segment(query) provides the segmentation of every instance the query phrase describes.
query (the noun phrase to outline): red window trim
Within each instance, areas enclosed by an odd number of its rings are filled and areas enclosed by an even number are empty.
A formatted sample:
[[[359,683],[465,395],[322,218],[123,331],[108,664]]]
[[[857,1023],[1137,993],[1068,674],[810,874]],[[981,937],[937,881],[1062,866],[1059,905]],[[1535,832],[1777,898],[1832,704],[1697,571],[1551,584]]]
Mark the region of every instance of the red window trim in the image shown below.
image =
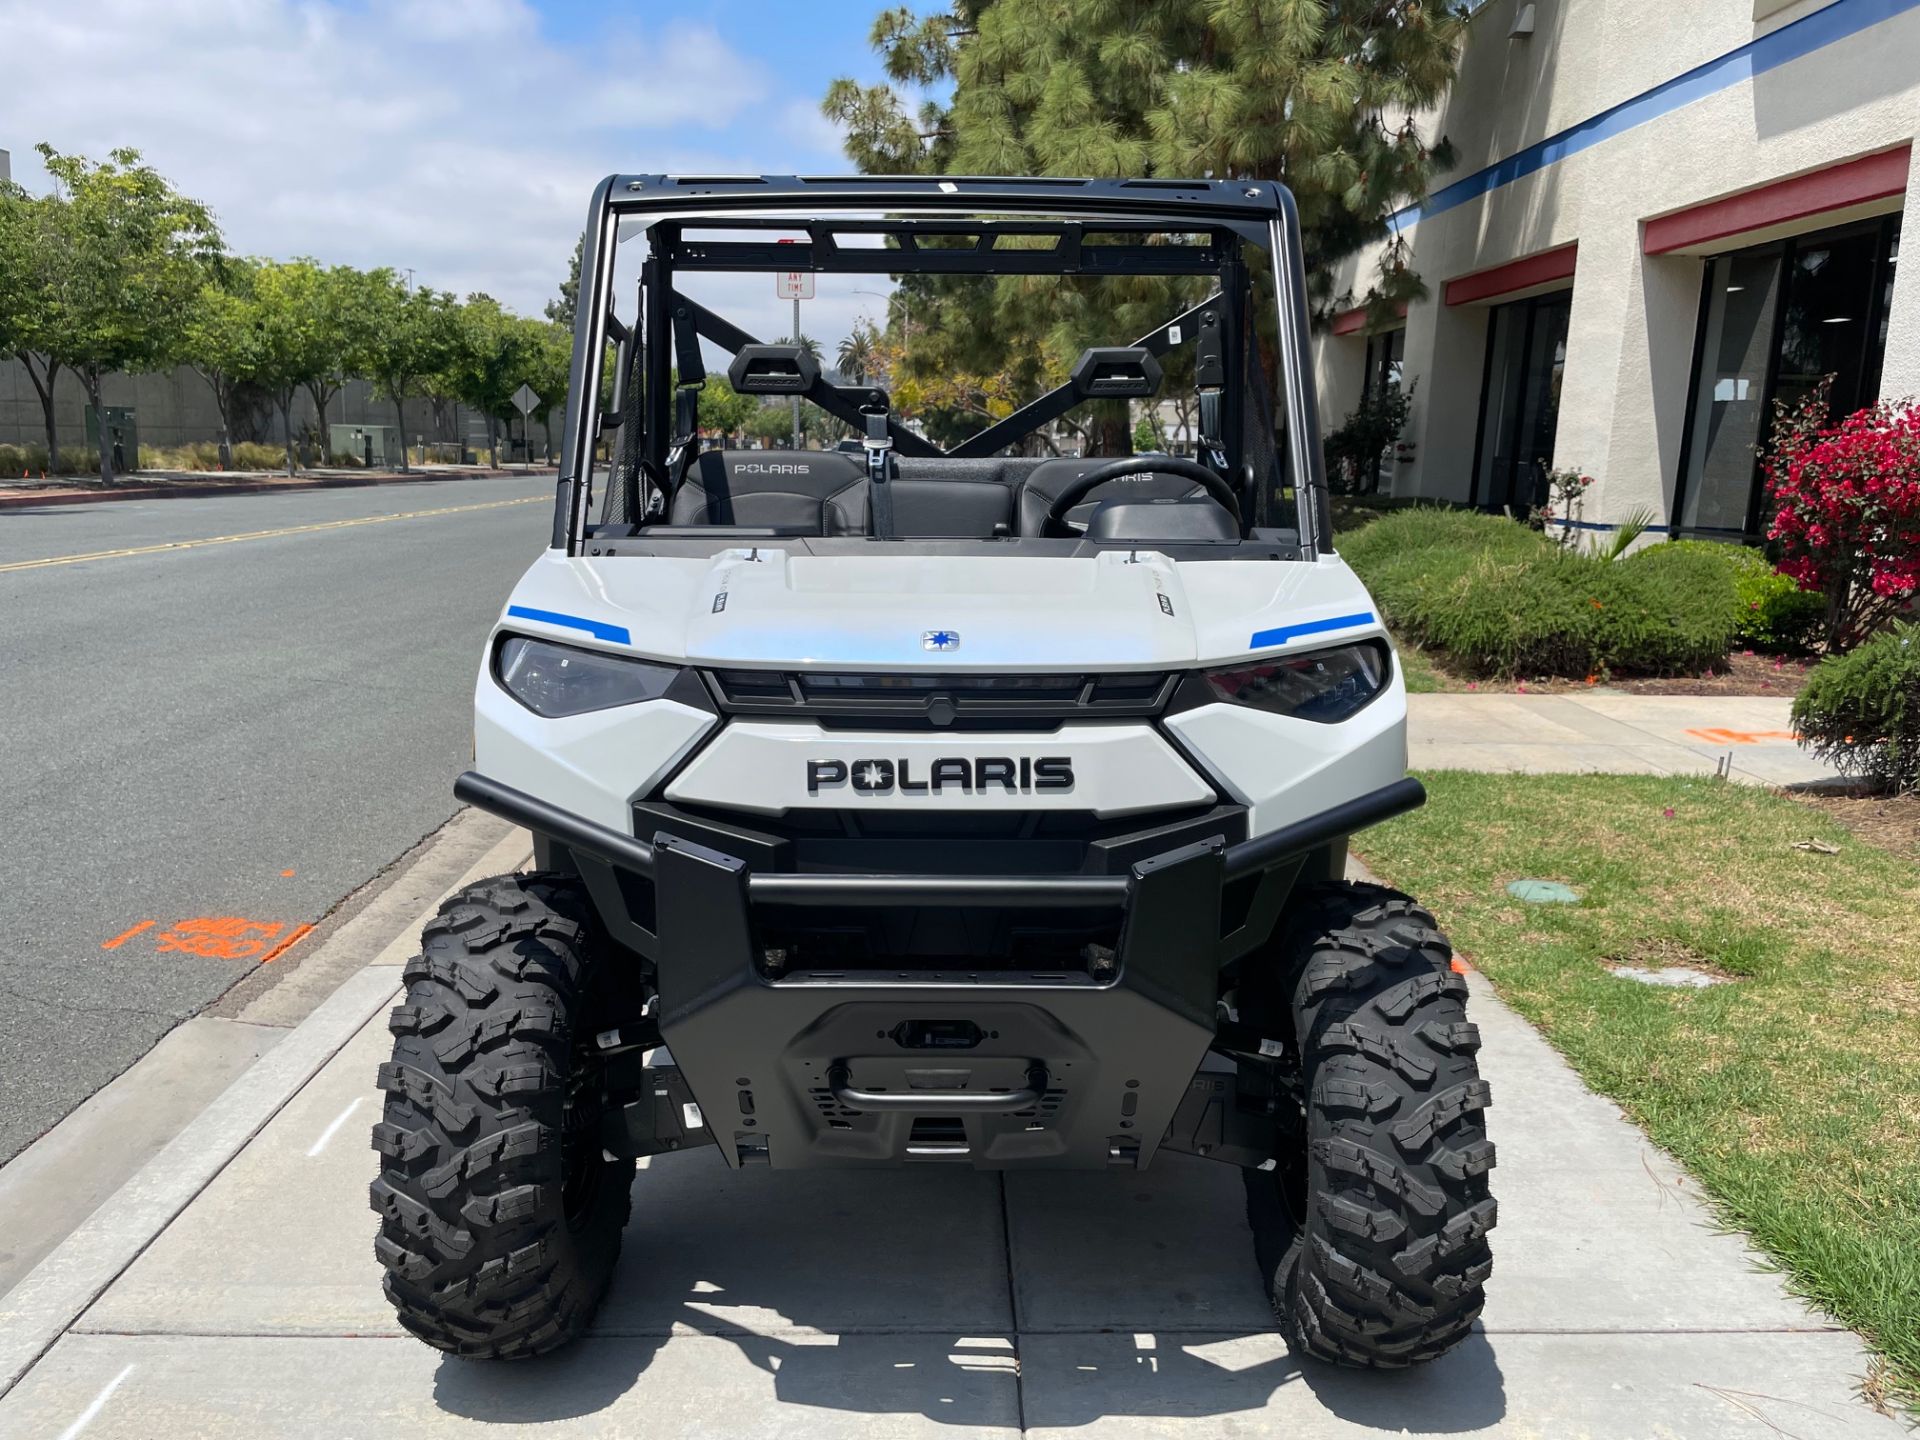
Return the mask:
[[[1710,242],[1901,194],[1906,190],[1911,160],[1911,144],[1793,177],[1647,221],[1643,232],[1643,253],[1655,255],[1696,247]]]
[[[1574,243],[1448,281],[1444,289],[1445,303],[1450,306],[1467,304],[1573,277],[1576,270],[1578,243]]]

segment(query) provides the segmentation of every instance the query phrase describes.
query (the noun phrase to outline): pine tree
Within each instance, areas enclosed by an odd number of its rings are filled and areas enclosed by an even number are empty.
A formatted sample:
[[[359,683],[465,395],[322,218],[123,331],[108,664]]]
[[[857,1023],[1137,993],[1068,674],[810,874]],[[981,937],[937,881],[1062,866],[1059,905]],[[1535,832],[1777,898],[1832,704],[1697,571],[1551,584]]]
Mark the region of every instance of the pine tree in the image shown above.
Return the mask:
[[[865,172],[1276,179],[1290,187],[1299,208],[1311,289],[1322,305],[1332,303],[1332,263],[1389,233],[1388,215],[1423,196],[1429,176],[1452,158],[1444,141],[1429,142],[1410,117],[1432,108],[1453,78],[1466,7],[1454,0],[958,0],[949,12],[924,18],[903,7],[881,13],[870,36],[892,82],[866,88],[844,77],[830,86],[822,111],[843,127],[848,157]],[[1085,284],[1001,279],[990,298],[949,281],[909,277],[915,325],[911,370],[938,364],[1009,374],[1021,392],[1057,373],[1089,338],[1107,344],[1138,317],[1148,329],[1186,297],[1176,283],[1149,280],[1102,294],[1095,305]],[[1392,243],[1358,301],[1384,314],[1425,292],[1401,245]],[[903,91],[941,94],[950,85],[952,98],[910,104]]]

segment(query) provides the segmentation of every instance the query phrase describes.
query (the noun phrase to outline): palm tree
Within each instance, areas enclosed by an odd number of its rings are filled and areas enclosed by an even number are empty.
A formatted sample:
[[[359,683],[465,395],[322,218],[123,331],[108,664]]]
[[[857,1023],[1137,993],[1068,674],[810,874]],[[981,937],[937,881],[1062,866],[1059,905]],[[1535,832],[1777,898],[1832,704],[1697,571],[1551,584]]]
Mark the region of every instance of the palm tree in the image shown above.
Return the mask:
[[[837,353],[838,367],[843,377],[856,384],[865,383],[876,355],[872,333],[865,327],[857,324],[852,333],[840,342]]]

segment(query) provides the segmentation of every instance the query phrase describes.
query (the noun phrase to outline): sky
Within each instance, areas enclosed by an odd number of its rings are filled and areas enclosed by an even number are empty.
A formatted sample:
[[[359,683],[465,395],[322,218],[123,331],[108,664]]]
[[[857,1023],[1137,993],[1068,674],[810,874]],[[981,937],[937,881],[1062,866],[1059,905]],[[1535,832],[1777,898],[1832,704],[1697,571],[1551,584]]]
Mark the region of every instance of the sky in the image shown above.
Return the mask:
[[[0,0],[0,52],[8,57],[0,98],[0,148],[12,152],[13,180],[36,192],[47,186],[34,143],[99,159],[116,147],[133,147],[180,189],[211,206],[232,252],[413,271],[414,282],[463,294],[483,290],[520,312],[538,315],[563,276],[594,185],[608,173],[841,173],[849,167],[817,103],[833,77],[883,78],[866,36],[884,0],[740,0],[724,5],[517,0]],[[775,300],[769,277],[729,277],[720,296],[729,317],[768,340],[791,330],[791,305]],[[803,329],[832,345],[874,301],[824,290],[803,316]]]

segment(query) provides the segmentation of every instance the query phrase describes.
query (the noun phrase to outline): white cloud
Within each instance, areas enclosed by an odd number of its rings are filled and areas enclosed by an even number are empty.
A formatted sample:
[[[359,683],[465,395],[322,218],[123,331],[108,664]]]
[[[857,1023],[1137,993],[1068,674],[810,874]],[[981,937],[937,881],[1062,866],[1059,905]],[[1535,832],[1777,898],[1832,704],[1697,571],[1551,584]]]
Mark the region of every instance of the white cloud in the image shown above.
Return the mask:
[[[779,172],[839,167],[837,138],[798,81],[786,87],[707,24],[612,22],[576,43],[553,40],[524,0],[120,0],[58,6],[43,0],[0,0],[0,31],[8,57],[6,86],[0,88],[0,146],[14,152],[14,179],[34,189],[45,183],[33,142],[100,158],[116,146],[133,146],[183,190],[210,204],[235,252],[414,270],[416,282],[462,293],[482,289],[525,313],[538,313],[562,277],[593,186],[610,171]],[[774,335],[791,324],[764,280],[764,301],[740,285],[738,322]]]

